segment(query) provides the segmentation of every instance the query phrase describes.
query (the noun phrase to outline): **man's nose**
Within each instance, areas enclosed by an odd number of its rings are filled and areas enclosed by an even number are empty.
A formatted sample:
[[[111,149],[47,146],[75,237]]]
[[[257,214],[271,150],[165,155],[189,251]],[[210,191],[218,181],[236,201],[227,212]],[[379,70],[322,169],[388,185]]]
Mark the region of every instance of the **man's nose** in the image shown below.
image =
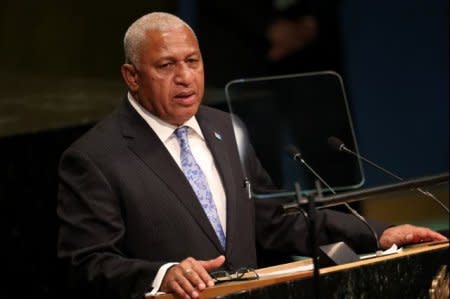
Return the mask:
[[[192,74],[193,70],[186,64],[185,63],[181,63],[176,66],[175,77],[175,82],[179,84],[188,84],[190,83],[192,78]]]

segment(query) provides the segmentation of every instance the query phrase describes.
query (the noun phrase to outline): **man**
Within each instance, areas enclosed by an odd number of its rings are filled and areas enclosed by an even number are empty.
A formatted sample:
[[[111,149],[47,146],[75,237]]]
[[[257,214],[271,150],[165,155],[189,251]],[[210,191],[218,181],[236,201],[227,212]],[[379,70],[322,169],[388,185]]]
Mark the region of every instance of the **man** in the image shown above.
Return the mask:
[[[70,283],[84,291],[83,298],[89,295],[98,298],[142,298],[147,291],[174,292],[185,298],[196,298],[202,290],[215,284],[208,273],[221,267],[232,270],[241,267],[257,267],[256,247],[286,254],[308,252],[306,224],[301,216],[282,217],[275,208],[278,204],[270,202],[256,203],[248,198],[229,114],[200,105],[204,91],[204,74],[202,58],[197,39],[191,28],[175,16],[164,13],[152,13],[142,17],[132,24],[125,35],[124,42],[126,63],[120,68],[129,92],[122,106],[77,141],[63,154],[60,164],[60,187],[57,213],[60,220],[58,256],[68,262]],[[374,241],[367,227],[349,215],[328,211],[318,212],[319,242],[324,244],[343,239],[361,251],[374,249]],[[444,237],[427,229],[405,226],[389,228],[378,226],[377,231],[382,233],[380,240],[383,247],[422,240],[440,240]],[[270,180],[249,146],[246,161],[246,171],[251,184],[259,190],[271,188]]]

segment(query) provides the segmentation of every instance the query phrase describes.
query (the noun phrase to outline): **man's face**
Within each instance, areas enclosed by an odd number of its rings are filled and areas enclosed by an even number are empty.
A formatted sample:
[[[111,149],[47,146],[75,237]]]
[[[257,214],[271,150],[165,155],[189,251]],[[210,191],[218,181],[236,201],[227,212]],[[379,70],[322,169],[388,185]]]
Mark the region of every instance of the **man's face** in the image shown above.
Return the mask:
[[[204,72],[201,54],[197,40],[192,32],[187,27],[182,27],[163,32],[151,31],[147,33],[147,40],[140,49],[139,62],[134,66],[128,65],[134,84],[125,79],[133,95],[141,105],[164,121],[177,126],[181,125],[196,113],[204,94]]]

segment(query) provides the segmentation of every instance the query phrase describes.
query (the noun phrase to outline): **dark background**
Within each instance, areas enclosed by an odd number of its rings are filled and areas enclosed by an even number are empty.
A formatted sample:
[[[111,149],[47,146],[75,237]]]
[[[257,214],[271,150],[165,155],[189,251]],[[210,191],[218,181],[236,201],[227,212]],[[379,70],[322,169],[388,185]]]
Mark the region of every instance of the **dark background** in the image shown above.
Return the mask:
[[[122,38],[129,24],[138,17],[150,11],[161,10],[176,13],[190,23],[198,33],[205,61],[207,89],[205,103],[213,106],[222,104],[224,84],[233,79],[268,75],[271,71],[265,59],[265,27],[270,23],[271,1],[133,1],[129,3],[107,1],[5,0],[0,5],[0,199],[3,214],[5,275],[2,298],[61,298],[65,290],[63,273],[56,261],[56,224],[57,165],[60,154],[70,143],[118,104],[126,91],[118,72],[122,61]],[[344,80],[361,153],[406,178],[422,176],[448,171],[448,108],[449,92],[448,1],[364,1],[319,1],[336,8],[331,27],[338,37],[329,47],[339,53],[337,64]],[[393,181],[369,168],[365,168],[367,187]]]

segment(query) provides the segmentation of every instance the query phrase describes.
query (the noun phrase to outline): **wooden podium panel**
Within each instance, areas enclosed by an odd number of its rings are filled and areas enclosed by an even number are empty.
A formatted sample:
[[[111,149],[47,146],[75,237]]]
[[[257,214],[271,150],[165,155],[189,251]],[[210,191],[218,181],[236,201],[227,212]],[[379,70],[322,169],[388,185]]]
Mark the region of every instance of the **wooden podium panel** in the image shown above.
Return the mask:
[[[384,256],[361,260],[356,262],[320,269],[320,298],[428,298],[428,292],[434,277],[442,265],[448,265],[449,255],[449,243],[427,243],[411,246],[398,253]],[[308,271],[277,275],[270,275],[276,271],[285,270],[312,263],[310,259],[266,268],[262,268],[257,270],[261,277],[257,280],[225,283],[203,290],[199,298],[314,298],[313,280],[312,271]],[[170,294],[156,296],[151,296],[146,298],[165,299],[178,298]]]

